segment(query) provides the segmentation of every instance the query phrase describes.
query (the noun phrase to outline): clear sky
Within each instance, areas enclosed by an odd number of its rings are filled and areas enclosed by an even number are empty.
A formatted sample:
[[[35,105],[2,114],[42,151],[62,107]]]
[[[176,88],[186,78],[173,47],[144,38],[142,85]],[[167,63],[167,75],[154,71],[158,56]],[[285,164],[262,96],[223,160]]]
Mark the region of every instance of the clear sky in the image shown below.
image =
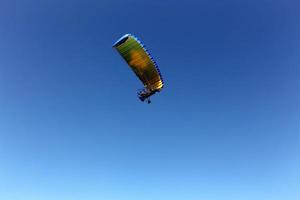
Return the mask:
[[[299,0],[227,0],[180,1],[106,0],[0,0],[0,200],[7,200],[284,200],[300,200],[300,6]],[[152,104],[141,103],[136,96],[136,90],[143,86],[111,45],[125,33],[132,33],[144,42],[160,67],[166,84],[164,90],[152,98]]]

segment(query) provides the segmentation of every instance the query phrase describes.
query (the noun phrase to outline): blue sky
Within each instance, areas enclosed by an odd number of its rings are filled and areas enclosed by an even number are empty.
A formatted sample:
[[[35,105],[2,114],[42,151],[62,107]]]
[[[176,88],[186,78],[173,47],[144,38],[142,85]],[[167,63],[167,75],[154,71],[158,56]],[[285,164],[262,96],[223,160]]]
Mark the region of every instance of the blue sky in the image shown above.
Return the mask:
[[[300,4],[297,0],[209,1],[179,1],[95,0],[76,1],[1,0],[0,5],[0,200],[135,200],[276,200],[300,200],[300,67]],[[141,103],[136,96],[136,92],[142,85],[111,45],[124,33],[132,33],[144,42],[160,67],[166,84],[164,90],[152,99],[153,103],[149,105]]]

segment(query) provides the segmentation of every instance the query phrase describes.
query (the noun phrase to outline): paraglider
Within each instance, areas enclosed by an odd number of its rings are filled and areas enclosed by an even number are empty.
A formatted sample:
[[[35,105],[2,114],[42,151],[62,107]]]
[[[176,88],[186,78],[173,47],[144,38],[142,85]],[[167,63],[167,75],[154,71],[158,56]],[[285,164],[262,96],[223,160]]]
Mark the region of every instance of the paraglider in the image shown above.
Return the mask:
[[[130,34],[126,34],[115,42],[113,46],[116,49],[143,84],[144,88],[140,90],[137,94],[139,99],[144,102],[146,99],[148,103],[151,103],[150,97],[157,92],[161,91],[164,85],[164,83],[159,69],[156,63],[148,51],[142,43],[134,36]]]

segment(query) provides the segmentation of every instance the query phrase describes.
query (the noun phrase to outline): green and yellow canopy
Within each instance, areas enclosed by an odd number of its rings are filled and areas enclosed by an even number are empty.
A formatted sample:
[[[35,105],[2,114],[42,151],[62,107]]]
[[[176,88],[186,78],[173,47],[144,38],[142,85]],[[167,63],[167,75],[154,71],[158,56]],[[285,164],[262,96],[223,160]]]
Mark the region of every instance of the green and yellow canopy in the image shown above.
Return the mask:
[[[158,68],[158,67],[148,51],[146,50],[144,46],[137,38],[130,34],[127,34],[123,36],[113,45],[119,53],[124,59],[137,76],[142,82],[146,88],[152,91],[160,91],[163,87],[163,82],[162,77]]]

